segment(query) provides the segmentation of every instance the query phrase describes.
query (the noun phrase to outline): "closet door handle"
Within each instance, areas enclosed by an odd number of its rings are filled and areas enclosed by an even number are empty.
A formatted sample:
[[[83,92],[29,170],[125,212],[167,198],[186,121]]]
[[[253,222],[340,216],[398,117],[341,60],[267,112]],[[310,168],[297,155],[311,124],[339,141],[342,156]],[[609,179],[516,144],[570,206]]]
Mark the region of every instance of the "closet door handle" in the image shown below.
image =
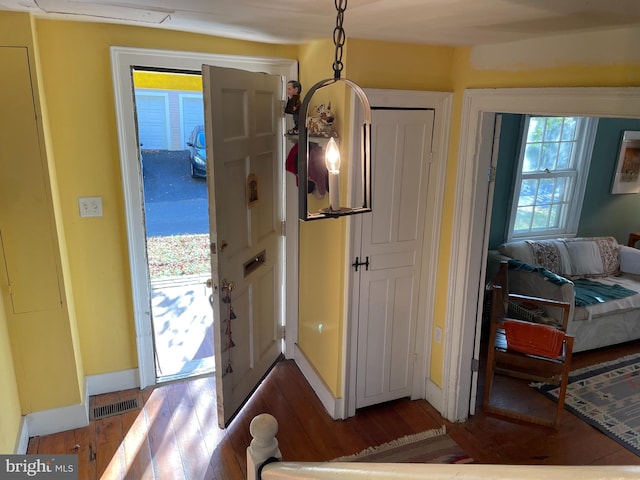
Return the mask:
[[[358,270],[358,267],[363,266],[365,266],[365,268],[368,272],[369,268],[369,259],[367,255],[364,262],[361,262],[359,261],[359,257],[357,257],[352,265],[357,273]]]

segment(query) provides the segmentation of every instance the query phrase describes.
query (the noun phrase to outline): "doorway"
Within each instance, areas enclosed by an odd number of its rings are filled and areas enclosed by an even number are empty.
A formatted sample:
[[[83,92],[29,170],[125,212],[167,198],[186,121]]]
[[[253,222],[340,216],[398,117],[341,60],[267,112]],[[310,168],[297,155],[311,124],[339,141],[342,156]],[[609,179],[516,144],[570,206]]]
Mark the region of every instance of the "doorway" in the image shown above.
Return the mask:
[[[475,398],[477,390],[477,372],[470,368],[474,357],[481,324],[481,286],[484,282],[486,271],[487,241],[487,206],[489,191],[486,174],[491,160],[491,155],[482,154],[481,150],[493,142],[493,124],[497,112],[508,113],[528,112],[532,114],[590,116],[621,118],[637,118],[640,114],[640,89],[634,88],[568,88],[467,90],[462,114],[461,139],[456,186],[455,215],[453,219],[452,243],[451,252],[465,252],[451,256],[448,276],[451,280],[448,294],[446,328],[455,340],[450,342],[444,353],[444,376],[458,378],[457,384],[448,386],[443,394],[448,400],[442,415],[450,421],[463,421],[475,412]],[[467,185],[473,186],[472,195],[468,195]]]
[[[427,109],[378,108],[372,107],[372,203],[377,207],[369,214],[363,215],[359,235],[360,251],[357,256],[364,265],[358,271],[357,264],[352,276],[357,276],[358,291],[353,293],[358,297],[358,359],[356,382],[356,409],[412,395],[416,328],[418,317],[418,299],[420,288],[425,215],[427,207],[426,186],[429,182],[429,154],[432,149],[432,140],[434,111]]]
[[[381,120],[390,117],[392,123],[402,124],[406,122],[407,138],[424,140],[424,145],[413,144],[414,155],[419,151],[420,162],[408,161],[406,167],[420,170],[421,181],[413,190],[414,197],[402,199],[419,208],[414,211],[415,262],[410,268],[416,284],[411,286],[411,294],[400,301],[401,307],[415,312],[414,325],[410,325],[411,339],[411,348],[396,348],[396,352],[405,349],[404,358],[400,363],[406,366],[406,381],[402,389],[397,389],[395,393],[387,392],[374,400],[384,402],[386,393],[399,394],[417,398],[424,398],[438,408],[441,404],[440,388],[430,380],[430,353],[432,341],[433,312],[436,284],[435,269],[439,248],[439,226],[441,219],[441,200],[444,194],[444,178],[447,153],[452,94],[443,92],[410,91],[375,89],[364,89],[373,110],[381,115]],[[364,404],[358,400],[358,358],[363,340],[358,341],[358,317],[360,309],[360,274],[351,269],[350,282],[351,301],[349,310],[348,347],[344,387],[344,403],[339,403],[336,409],[344,412],[344,418],[355,415],[356,409]],[[351,240],[347,256],[351,261],[361,255],[363,215],[354,215],[351,221]],[[374,210],[382,211],[389,205],[381,197],[378,202],[373,201]],[[354,126],[359,124],[361,112],[357,111],[357,102],[354,102]],[[358,188],[358,175],[354,174],[352,183],[354,190]],[[397,117],[417,117],[411,121],[398,121]],[[407,291],[402,288],[396,291],[401,295]],[[384,190],[389,182],[382,182],[381,188]],[[398,178],[402,178],[402,173],[398,171]],[[429,131],[424,133],[427,123]],[[399,244],[405,244],[404,239]]]
[[[144,154],[141,162],[138,154],[139,148],[136,132],[132,69],[161,69],[188,72],[200,72],[203,64],[215,65],[251,71],[269,72],[293,79],[297,74],[297,63],[293,60],[206,54],[198,53],[137,49],[121,47],[111,47],[112,66],[122,174],[131,277],[132,298],[138,357],[138,370],[141,388],[156,384],[157,380],[151,308],[151,292],[147,262],[144,201],[142,190]],[[286,325],[294,325],[296,311],[288,306],[297,304],[296,276],[287,276],[285,287],[286,293]],[[286,254],[287,271],[297,267],[297,229],[291,228],[287,231]],[[287,209],[287,218],[293,226],[297,223]],[[295,191],[286,193],[295,199]],[[286,348],[290,353],[293,348]]]
[[[213,314],[208,299],[207,282],[210,266],[208,200],[206,178],[206,170],[193,168],[205,162],[204,142],[196,148],[194,137],[203,135],[204,118],[201,75],[199,71],[189,72],[134,68],[132,72],[144,196],[143,201],[147,262],[151,292],[151,323],[157,382],[181,379],[212,372],[214,368],[213,347]]]

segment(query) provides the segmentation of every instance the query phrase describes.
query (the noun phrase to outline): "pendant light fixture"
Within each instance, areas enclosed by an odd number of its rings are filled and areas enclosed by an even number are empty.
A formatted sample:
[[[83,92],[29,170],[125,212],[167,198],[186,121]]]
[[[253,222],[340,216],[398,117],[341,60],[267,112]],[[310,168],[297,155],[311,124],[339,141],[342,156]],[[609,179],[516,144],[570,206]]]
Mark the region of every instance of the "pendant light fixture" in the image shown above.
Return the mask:
[[[336,26],[333,33],[335,52],[333,67],[334,77],[321,80],[310,88],[301,104],[298,143],[299,209],[299,218],[303,220],[312,220],[371,212],[371,172],[370,168],[371,136],[371,110],[369,102],[363,90],[354,82],[340,76],[343,69],[342,56],[346,36],[343,26],[344,14],[347,7],[347,0],[334,0],[337,13]],[[310,135],[306,119],[310,101],[318,90],[340,83],[344,83],[359,100],[362,107],[363,121],[360,142],[360,159],[351,158],[339,149],[341,142],[332,136],[326,137]],[[309,194],[308,187],[310,169],[313,171],[314,179],[317,179],[319,166],[326,169],[326,183],[328,190],[329,205],[310,213],[308,206]],[[358,191],[358,197],[351,201],[352,206],[343,205],[344,198],[340,198],[340,184],[354,168],[356,160],[360,165],[361,187]],[[319,173],[324,177],[325,171]],[[350,151],[357,151],[352,147]]]

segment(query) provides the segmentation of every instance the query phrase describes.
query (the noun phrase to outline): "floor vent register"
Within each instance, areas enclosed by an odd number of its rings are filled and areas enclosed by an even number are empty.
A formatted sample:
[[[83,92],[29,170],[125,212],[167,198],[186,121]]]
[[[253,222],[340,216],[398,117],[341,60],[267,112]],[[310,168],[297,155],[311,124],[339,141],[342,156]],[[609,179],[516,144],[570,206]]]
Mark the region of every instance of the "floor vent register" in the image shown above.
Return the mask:
[[[94,407],[91,410],[91,420],[96,420],[132,411],[140,408],[138,398],[134,398],[132,399],[124,400],[100,406]]]

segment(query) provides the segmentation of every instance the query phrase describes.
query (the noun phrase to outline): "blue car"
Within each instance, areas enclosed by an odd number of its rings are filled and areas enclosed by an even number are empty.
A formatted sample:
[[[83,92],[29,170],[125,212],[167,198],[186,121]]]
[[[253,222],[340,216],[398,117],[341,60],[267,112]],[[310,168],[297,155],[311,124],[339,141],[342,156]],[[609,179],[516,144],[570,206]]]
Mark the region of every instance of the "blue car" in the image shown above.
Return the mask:
[[[187,142],[187,146],[189,147],[190,167],[191,176],[195,178],[196,177],[206,178],[206,143],[204,129],[204,125],[199,125],[194,128]]]

